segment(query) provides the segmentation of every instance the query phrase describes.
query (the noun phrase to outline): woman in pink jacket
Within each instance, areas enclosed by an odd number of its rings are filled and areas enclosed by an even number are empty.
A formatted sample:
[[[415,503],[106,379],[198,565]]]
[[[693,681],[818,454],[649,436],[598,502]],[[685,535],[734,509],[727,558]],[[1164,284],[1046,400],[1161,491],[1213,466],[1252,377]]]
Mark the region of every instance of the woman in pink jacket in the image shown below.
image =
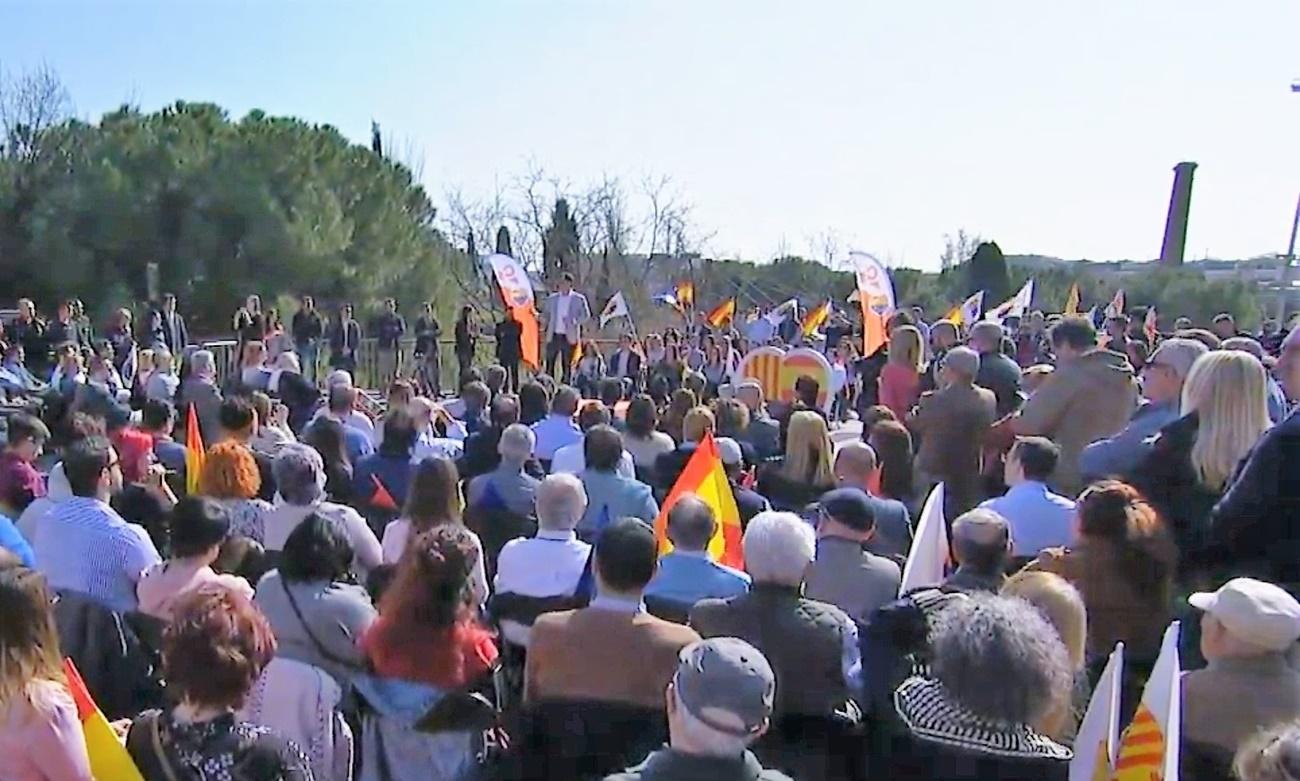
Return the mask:
[[[0,572],[0,658],[0,774],[5,781],[94,781],[90,769],[81,722],[66,685],[51,605],[51,597],[43,577],[31,570],[16,566]]]
[[[881,370],[878,380],[878,399],[880,404],[889,408],[900,421],[904,421],[919,399],[921,376],[924,370],[924,349],[920,331],[914,326],[907,325],[894,328],[890,337],[887,363]]]

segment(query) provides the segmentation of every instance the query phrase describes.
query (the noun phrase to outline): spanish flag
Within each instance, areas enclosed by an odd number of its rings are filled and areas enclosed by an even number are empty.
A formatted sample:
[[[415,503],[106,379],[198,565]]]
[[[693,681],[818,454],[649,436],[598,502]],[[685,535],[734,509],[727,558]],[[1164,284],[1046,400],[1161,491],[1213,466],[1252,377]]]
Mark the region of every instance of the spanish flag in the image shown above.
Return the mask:
[[[1077,315],[1081,297],[1080,291],[1078,283],[1074,283],[1071,287],[1067,297],[1067,301],[1063,313],[1066,316],[1072,316]]]
[[[190,404],[187,412],[185,446],[186,480],[186,490],[189,495],[197,495],[199,491],[200,476],[205,462],[205,450],[194,404]]]
[[[709,557],[722,564],[736,569],[743,569],[742,530],[738,508],[712,434],[708,433],[692,455],[662,506],[654,525],[661,555],[671,551],[672,546],[667,537],[667,519],[670,510],[684,494],[693,493],[711,507],[717,524],[715,533],[708,546]]]
[[[831,302],[829,298],[820,305],[807,312],[801,324],[801,332],[806,337],[810,336],[818,330],[829,319],[832,309]]]
[[[1148,781],[1155,779],[1174,781],[1178,778],[1179,760],[1181,707],[1180,664],[1178,652],[1179,622],[1172,622],[1165,632],[1160,652],[1143,692],[1141,700],[1133,719],[1122,735],[1111,781]]]
[[[675,297],[679,306],[683,308],[693,308],[694,298],[694,290],[693,283],[688,280],[684,280],[677,283],[675,290]]]
[[[123,744],[118,740],[104,714],[95,704],[71,659],[64,658],[64,671],[69,692],[75,704],[81,724],[91,772],[94,778],[106,781],[144,781],[143,777]]]
[[[736,299],[733,297],[723,302],[709,312],[706,319],[713,328],[721,328],[729,321],[734,319],[736,308]]]

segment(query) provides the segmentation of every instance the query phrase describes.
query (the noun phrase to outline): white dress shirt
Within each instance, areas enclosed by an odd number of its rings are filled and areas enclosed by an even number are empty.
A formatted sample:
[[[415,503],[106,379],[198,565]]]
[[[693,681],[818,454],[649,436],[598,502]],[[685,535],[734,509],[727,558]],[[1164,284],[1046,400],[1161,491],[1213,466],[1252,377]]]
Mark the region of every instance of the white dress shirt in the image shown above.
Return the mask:
[[[591,546],[577,539],[575,532],[540,529],[534,538],[518,538],[507,543],[502,549],[498,559],[498,567],[493,586],[496,593],[508,593],[537,598],[572,595],[579,584],[591,551]],[[502,631],[506,640],[527,647],[530,628],[512,621],[502,621]]]
[[[562,447],[555,451],[550,470],[551,474],[565,473],[572,474],[581,474],[586,468],[584,446],[584,442],[580,441],[576,443]],[[631,479],[636,479],[634,460],[628,450],[623,450],[618,464],[615,471],[621,476]]]

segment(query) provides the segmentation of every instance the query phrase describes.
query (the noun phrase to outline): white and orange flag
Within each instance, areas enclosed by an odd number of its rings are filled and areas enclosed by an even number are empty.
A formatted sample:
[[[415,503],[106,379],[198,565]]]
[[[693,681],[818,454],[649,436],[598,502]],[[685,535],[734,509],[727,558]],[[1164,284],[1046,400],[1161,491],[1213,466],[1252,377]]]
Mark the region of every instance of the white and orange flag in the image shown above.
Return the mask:
[[[854,251],[849,254],[855,273],[859,303],[862,311],[864,335],[863,355],[869,357],[886,344],[885,325],[895,311],[895,292],[889,272],[882,262],[870,254]]]
[[[540,328],[535,307],[532,283],[525,269],[517,260],[507,255],[497,253],[487,257],[487,261],[495,276],[504,302],[512,317],[521,326],[521,358],[536,371],[540,366]]]
[[[1108,781],[1114,769],[1119,742],[1120,695],[1123,664],[1123,644],[1118,642],[1111,654],[1095,689],[1074,741],[1074,755],[1069,768],[1069,781]]]
[[[1126,300],[1124,291],[1122,288],[1116,291],[1112,300],[1107,306],[1105,310],[1105,316],[1108,318],[1123,315],[1126,311]]]
[[[1181,713],[1180,664],[1178,652],[1179,623],[1175,621],[1165,631],[1160,652],[1143,692],[1142,698],[1133,719],[1121,737],[1111,781],[1177,781],[1179,767],[1180,723]]]
[[[931,491],[924,503],[916,533],[902,573],[899,596],[919,588],[937,586],[945,580],[949,561],[949,550],[946,524],[944,517],[944,485],[941,481]]]
[[[710,506],[718,525],[707,549],[711,559],[729,567],[743,571],[742,531],[739,511],[712,433],[707,433],[686,465],[662,506],[654,525],[661,555],[671,551],[672,545],[667,536],[667,520],[669,511],[684,494],[693,493]]]

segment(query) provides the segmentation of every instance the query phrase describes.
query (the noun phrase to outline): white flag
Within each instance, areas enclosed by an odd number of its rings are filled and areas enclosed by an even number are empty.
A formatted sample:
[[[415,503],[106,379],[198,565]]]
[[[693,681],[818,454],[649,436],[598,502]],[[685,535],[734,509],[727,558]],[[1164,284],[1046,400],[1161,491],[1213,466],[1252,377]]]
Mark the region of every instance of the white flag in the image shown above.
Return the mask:
[[[601,312],[600,317],[600,327],[604,328],[610,320],[620,317],[631,317],[622,292],[615,293],[609,300]]]
[[[1077,731],[1074,743],[1074,755],[1069,768],[1069,781],[1093,781],[1097,779],[1109,779],[1114,769],[1118,748],[1121,682],[1123,666],[1123,643],[1117,643],[1109,658],[1092,696],[1084,717]]]
[[[1000,322],[1008,317],[1023,317],[1030,308],[1032,300],[1034,285],[1034,281],[1030,278],[1013,297],[986,314],[985,319]]]
[[[924,504],[914,539],[903,570],[899,592],[900,596],[918,588],[938,586],[945,579],[949,555],[947,532],[944,516],[944,485],[941,481],[932,489]]]
[[[1133,719],[1121,737],[1112,778],[1116,781],[1148,781],[1153,778],[1175,781],[1179,778],[1179,750],[1181,735],[1181,707],[1180,664],[1178,652],[1179,622],[1175,621],[1165,631],[1159,655],[1145,686],[1141,700]]]
[[[797,299],[791,298],[773,309],[764,316],[773,326],[778,326],[794,313],[797,307]]]
[[[979,290],[963,302],[959,308],[959,312],[961,319],[960,325],[972,325],[979,321],[982,313],[984,296],[984,290]]]

